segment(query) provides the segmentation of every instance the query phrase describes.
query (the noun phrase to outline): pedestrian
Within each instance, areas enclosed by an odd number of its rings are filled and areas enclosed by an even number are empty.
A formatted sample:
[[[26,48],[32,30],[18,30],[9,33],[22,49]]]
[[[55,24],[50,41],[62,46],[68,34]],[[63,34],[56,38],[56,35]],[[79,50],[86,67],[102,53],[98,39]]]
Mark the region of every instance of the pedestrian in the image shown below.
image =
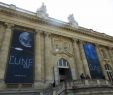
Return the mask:
[[[85,77],[83,73],[80,75],[81,80],[82,79],[85,79]]]

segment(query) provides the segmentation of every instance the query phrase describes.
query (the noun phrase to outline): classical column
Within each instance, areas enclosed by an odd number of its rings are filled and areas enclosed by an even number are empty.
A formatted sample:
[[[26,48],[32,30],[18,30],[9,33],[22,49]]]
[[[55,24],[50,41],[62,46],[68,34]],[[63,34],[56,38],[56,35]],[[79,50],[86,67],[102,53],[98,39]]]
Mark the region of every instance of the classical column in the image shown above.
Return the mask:
[[[97,44],[95,44],[97,53],[99,60],[102,70],[103,73],[106,79],[107,75],[105,71],[104,65],[104,61],[100,53],[99,49],[99,45]]]
[[[81,41],[80,42],[80,47],[81,55],[84,67],[85,73],[85,75],[89,75],[91,77],[89,69],[87,60],[85,54],[83,46],[84,43]]]
[[[0,49],[3,42],[4,36],[5,32],[4,34],[5,30],[5,28],[1,23],[0,28]]]
[[[41,33],[43,31],[37,30],[36,29],[36,34],[35,47],[35,80],[38,81],[36,80],[41,81],[42,80],[41,75],[42,77],[42,73],[41,70],[42,72],[41,68],[42,64],[41,66],[41,37],[40,39]]]
[[[53,72],[52,74],[53,68],[51,67],[53,67],[51,63],[52,62],[51,49],[51,37],[50,39],[51,35],[51,34],[47,32],[43,33],[45,34],[45,72],[46,80],[47,82],[51,82],[53,78],[52,79],[53,76]]]
[[[79,41],[77,39],[73,39],[73,44],[74,52],[75,66],[76,66],[75,69],[76,70],[75,74],[77,74],[77,78],[75,79],[79,79],[81,74],[84,72],[82,61],[81,59],[79,45],[78,47]]]
[[[0,59],[0,65],[1,63],[0,68],[0,79],[3,79],[4,77],[6,67],[8,56],[9,49],[11,36],[12,31],[11,28],[13,25],[9,23],[5,23],[6,27],[5,31],[4,38],[1,48]]]
[[[109,47],[108,51],[109,55],[109,57],[111,61],[112,69],[113,67],[113,52],[112,48]]]

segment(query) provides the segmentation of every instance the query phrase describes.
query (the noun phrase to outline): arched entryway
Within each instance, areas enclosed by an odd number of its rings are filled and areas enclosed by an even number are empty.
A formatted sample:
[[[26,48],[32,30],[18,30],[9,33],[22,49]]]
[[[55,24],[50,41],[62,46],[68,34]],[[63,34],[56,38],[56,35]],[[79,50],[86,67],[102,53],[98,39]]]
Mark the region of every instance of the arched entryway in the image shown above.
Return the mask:
[[[54,68],[55,82],[56,84],[60,84],[59,83],[64,81],[68,81],[72,80],[72,76],[71,71],[69,64],[67,60],[63,58],[62,58],[60,59],[59,59],[57,63],[57,67]]]
[[[112,83],[113,81],[113,71],[112,67],[108,64],[105,64],[105,70],[107,74],[108,78]]]

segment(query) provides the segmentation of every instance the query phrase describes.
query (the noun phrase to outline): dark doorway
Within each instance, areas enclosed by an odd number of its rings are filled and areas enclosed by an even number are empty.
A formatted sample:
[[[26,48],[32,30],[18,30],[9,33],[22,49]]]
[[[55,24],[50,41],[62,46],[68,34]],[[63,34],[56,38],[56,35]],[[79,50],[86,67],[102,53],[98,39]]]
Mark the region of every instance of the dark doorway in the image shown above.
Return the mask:
[[[72,79],[71,72],[69,68],[59,68],[59,72],[60,82],[67,81],[68,81]]]

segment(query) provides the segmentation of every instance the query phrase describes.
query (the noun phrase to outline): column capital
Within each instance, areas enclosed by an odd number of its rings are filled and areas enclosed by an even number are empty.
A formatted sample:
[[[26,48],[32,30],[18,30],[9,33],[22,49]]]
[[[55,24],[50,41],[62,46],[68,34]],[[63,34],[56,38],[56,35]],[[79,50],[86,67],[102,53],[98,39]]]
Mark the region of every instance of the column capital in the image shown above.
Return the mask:
[[[113,50],[113,47],[108,47],[108,49]]]
[[[73,43],[74,42],[78,42],[79,40],[80,39],[72,38]]]
[[[84,43],[85,41],[75,38],[72,38],[72,41],[76,43]]]
[[[79,43],[83,45],[85,42],[86,44],[86,41],[80,40]]]
[[[8,29],[14,27],[14,24],[10,23],[5,23],[5,24],[7,28]]]
[[[48,37],[52,35],[51,34],[50,32],[44,32],[44,35]]]
[[[38,34],[42,34],[44,32],[42,30],[36,29],[35,28],[35,33]]]
[[[0,27],[4,26],[2,25],[4,24],[0,23]]]
[[[100,47],[100,44],[96,43],[94,43],[96,47]]]

